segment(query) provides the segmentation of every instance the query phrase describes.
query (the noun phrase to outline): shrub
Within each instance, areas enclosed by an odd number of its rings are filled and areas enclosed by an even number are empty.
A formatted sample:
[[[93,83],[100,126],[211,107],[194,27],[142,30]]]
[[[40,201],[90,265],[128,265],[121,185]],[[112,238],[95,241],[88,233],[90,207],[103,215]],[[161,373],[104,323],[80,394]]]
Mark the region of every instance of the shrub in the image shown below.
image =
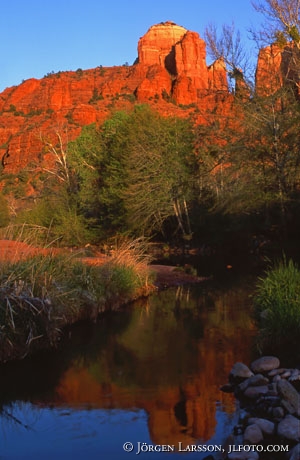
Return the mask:
[[[268,270],[264,278],[260,278],[257,287],[257,292],[254,298],[255,311],[262,339],[264,343],[276,346],[283,344],[292,344],[298,342],[300,331],[300,272],[296,264],[291,260],[287,261],[285,259],[273,268]]]

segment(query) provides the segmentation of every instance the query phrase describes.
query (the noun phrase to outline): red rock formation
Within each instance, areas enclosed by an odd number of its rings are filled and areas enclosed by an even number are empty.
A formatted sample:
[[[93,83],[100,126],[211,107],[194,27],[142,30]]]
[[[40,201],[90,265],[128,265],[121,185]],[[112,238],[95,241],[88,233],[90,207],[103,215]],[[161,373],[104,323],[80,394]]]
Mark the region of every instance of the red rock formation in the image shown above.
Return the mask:
[[[142,90],[138,86],[137,95],[142,94],[143,100],[152,96],[154,92],[148,91],[152,86],[156,87],[156,94],[161,95],[162,91],[166,91],[171,99],[179,104],[187,105],[197,103],[202,96],[207,94],[208,90],[217,91],[228,91],[227,78],[226,70],[224,64],[219,62],[209,68],[206,64],[206,43],[200,38],[198,33],[189,31],[171,22],[166,22],[151,27],[145,35],[140,40],[138,46],[138,62],[142,64],[150,66],[155,65],[167,71],[169,76],[169,82],[165,72],[161,89],[155,74],[155,78],[147,77],[147,81],[141,84]]]
[[[282,48],[276,45],[272,45],[260,50],[258,58],[258,63],[256,73],[256,90],[257,94],[261,96],[273,93],[277,90],[282,86],[282,75],[280,71],[281,66],[282,62]]]
[[[170,96],[172,88],[172,81],[169,74],[165,68],[158,65],[159,64],[155,64],[148,67],[147,71],[146,76],[138,87],[136,91],[136,95],[138,100],[142,102],[147,102],[151,98],[155,98],[164,97],[164,95]]]
[[[209,89],[212,91],[228,91],[227,74],[226,67],[225,63],[223,59],[218,59],[212,64],[208,67],[208,79]]]
[[[171,74],[175,74],[174,57],[174,46],[183,38],[187,31],[184,27],[179,26],[168,20],[167,22],[158,24],[151,27],[145,35],[139,40],[138,47],[138,59],[139,63],[149,66],[156,64],[167,69]]]
[[[232,99],[228,92],[226,70],[223,62],[218,61],[209,68],[206,64],[206,56],[205,43],[197,33],[188,31],[184,28],[171,22],[166,22],[151,27],[138,43],[138,61],[136,65],[106,68],[98,67],[94,69],[73,71],[50,74],[39,80],[30,79],[17,86],[8,88],[0,94],[0,156],[5,172],[17,172],[31,162],[38,162],[44,149],[41,138],[67,126],[69,141],[79,135],[82,126],[93,122],[100,123],[109,116],[112,110],[128,109],[136,102],[146,102],[165,115],[188,116],[195,108],[212,111],[217,105],[220,111]],[[213,97],[221,91],[225,94],[224,98]],[[179,105],[193,105],[182,109]]]
[[[205,43],[196,32],[187,32],[181,41],[175,45],[175,57],[176,69],[178,77],[174,85],[173,97],[178,103],[185,104],[195,103],[201,93],[208,91],[208,69],[206,65],[206,58]]]
[[[278,90],[281,87],[286,84],[293,84],[298,87],[299,92],[299,49],[292,42],[285,45],[286,46],[281,46],[274,44],[265,48],[260,50],[258,60],[256,74],[256,91],[258,95],[263,96],[271,94]]]

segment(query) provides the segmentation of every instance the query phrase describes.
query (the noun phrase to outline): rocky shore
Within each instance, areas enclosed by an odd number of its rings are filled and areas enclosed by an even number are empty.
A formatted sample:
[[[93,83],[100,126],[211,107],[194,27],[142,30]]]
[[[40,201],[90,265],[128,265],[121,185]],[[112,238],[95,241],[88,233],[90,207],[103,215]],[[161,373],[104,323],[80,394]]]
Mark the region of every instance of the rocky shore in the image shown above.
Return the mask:
[[[296,368],[289,368],[281,367],[279,359],[274,356],[264,356],[252,362],[249,367],[243,363],[239,362],[235,363],[229,375],[229,382],[221,387],[222,391],[233,392],[237,400],[239,409],[239,420],[227,442],[227,460],[283,459],[300,460],[300,370]]]

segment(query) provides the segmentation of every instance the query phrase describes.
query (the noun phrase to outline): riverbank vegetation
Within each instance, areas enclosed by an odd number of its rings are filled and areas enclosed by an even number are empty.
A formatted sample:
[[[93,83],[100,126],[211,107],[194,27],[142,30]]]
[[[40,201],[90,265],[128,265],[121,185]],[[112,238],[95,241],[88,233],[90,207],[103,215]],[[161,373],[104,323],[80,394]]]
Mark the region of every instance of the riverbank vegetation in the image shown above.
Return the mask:
[[[256,314],[260,332],[260,343],[273,349],[297,343],[299,337],[300,325],[300,271],[297,265],[291,260],[287,261],[285,258],[267,271],[264,277],[260,278],[254,300]]]
[[[111,309],[115,309],[139,296],[146,295],[153,289],[151,276],[148,264],[148,257],[144,251],[144,241],[138,240],[129,242],[122,240],[115,248],[113,254],[108,260],[98,264],[80,260],[80,254],[56,254],[52,253],[37,255],[13,262],[1,262],[0,267],[0,360],[5,360],[26,355],[30,351],[43,346],[55,346],[59,341],[61,334],[61,330],[64,326],[85,318],[94,319],[101,312]]]

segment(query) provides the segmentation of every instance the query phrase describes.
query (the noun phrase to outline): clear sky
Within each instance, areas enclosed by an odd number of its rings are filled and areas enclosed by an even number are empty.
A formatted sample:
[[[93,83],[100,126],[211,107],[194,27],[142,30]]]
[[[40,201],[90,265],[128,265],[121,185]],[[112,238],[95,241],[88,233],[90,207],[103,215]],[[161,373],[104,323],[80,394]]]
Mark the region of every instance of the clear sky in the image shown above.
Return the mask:
[[[254,11],[250,0],[107,0],[1,0],[0,19],[0,50],[1,54],[0,73],[0,92],[7,87],[20,84],[24,78],[42,78],[47,72],[93,68],[101,65],[106,66],[121,65],[127,62],[131,65],[137,57],[137,44],[140,37],[145,34],[151,25],[170,20],[190,30],[197,32],[203,37],[204,28],[211,22],[219,26],[233,22],[247,41],[247,31],[252,26],[261,22],[260,16]]]

